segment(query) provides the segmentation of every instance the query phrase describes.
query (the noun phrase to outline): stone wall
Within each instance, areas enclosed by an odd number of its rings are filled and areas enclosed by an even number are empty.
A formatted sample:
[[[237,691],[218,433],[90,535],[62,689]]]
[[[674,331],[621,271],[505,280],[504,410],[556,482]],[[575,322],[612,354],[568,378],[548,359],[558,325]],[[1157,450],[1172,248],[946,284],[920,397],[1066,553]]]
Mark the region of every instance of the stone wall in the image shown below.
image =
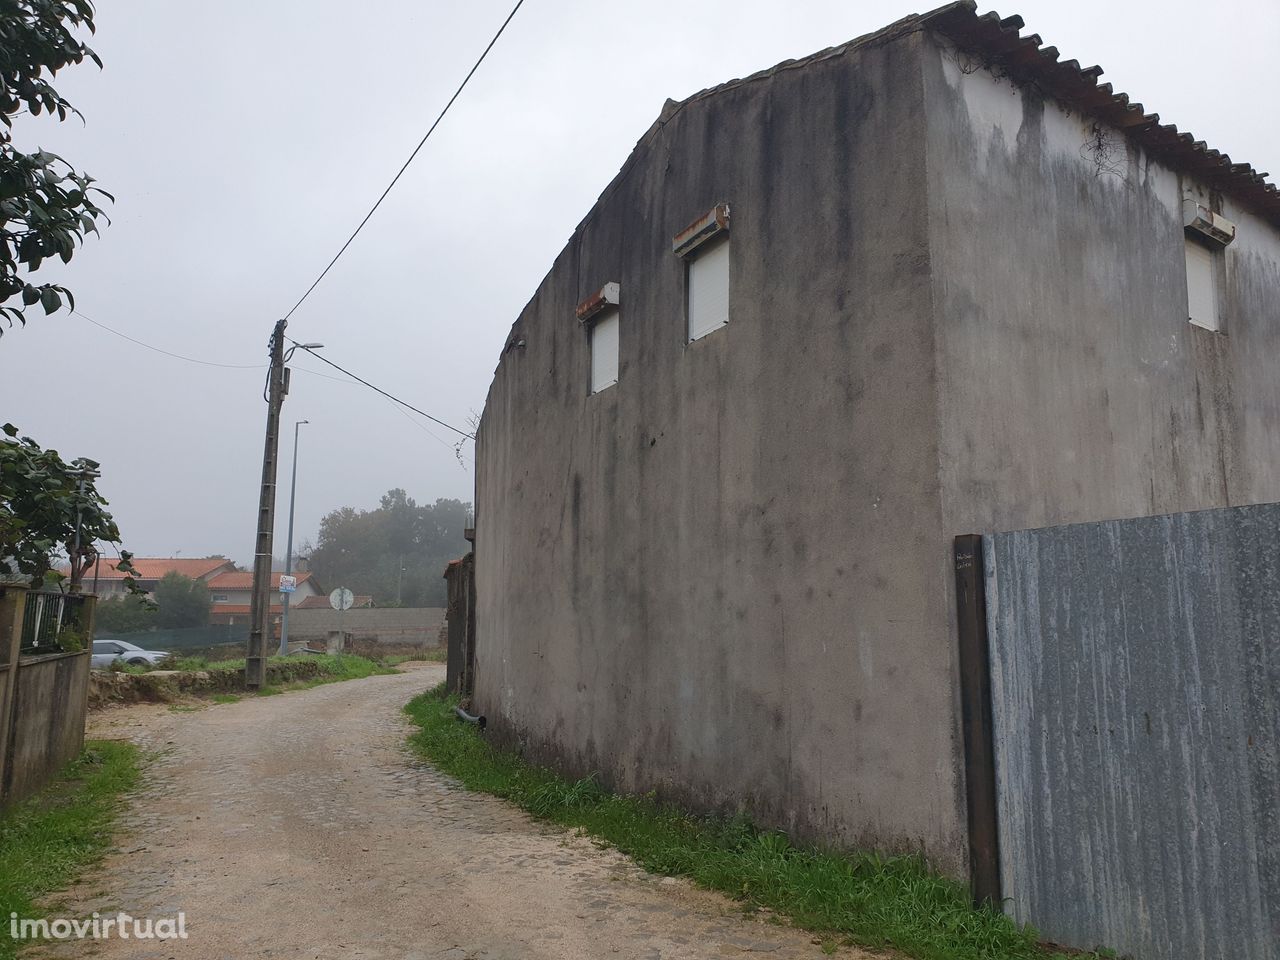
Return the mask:
[[[445,621],[445,608],[363,608],[339,612],[329,609],[291,609],[289,616],[289,636],[292,641],[324,641],[331,631],[344,631],[358,641],[436,646],[442,644]]]

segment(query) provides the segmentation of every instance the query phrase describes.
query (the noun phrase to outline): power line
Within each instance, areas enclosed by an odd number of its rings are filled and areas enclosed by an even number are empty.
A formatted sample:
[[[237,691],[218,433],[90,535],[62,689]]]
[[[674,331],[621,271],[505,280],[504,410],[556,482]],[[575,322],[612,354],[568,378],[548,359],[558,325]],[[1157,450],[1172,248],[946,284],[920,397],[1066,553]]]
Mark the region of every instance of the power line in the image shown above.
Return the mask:
[[[464,439],[475,440],[474,435],[458,428],[425,412],[364,379],[359,377],[320,354],[291,338],[285,337],[293,344],[295,349],[302,349],[310,355],[371,389],[385,397],[423,417],[459,435]]]
[[[454,446],[420,422],[398,405],[388,401],[392,408],[410,423],[427,434],[447,448],[454,449]]]
[[[325,379],[345,385],[351,386],[360,385],[356,382],[348,378],[335,376],[295,365],[289,369],[299,372]]]
[[[515,5],[491,40],[433,123],[375,203],[337,253],[307,290],[283,318],[287,321],[318,285],[345,252],[395,185],[437,127],[477,70],[522,5],[525,0],[517,0]]]
[[[175,359],[206,366],[231,369],[264,369],[267,365],[262,364],[230,364],[208,361],[171,352],[144,342],[121,332],[89,317],[77,309],[71,311],[88,322],[116,336],[147,349]]]
[[[310,350],[305,350],[308,354],[340,371],[346,377],[337,377],[317,371],[298,366],[292,368],[301,372],[336,382],[348,384],[359,384],[371,388],[388,399],[458,434],[465,439],[474,439],[473,435],[450,425],[426,413],[353,374],[324,357]],[[114,335],[144,348],[181,361],[220,368],[235,369],[264,369],[267,365],[260,364],[229,364],[203,360],[168,351],[134,338],[92,318],[75,309],[71,311],[88,322]],[[417,422],[409,419],[417,426],[446,446],[452,446]],[[286,338],[297,347],[302,346],[290,338]]]

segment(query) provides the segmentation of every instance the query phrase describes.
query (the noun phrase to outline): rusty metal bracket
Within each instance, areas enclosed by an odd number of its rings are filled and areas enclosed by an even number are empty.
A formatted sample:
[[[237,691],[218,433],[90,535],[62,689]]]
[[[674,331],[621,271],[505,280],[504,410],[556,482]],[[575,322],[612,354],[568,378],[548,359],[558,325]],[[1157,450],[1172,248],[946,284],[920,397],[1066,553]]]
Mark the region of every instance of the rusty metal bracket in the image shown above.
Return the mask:
[[[605,284],[597,291],[576,306],[576,316],[580,323],[585,323],[594,318],[610,306],[615,307],[620,305],[620,283],[612,281]]]
[[[676,234],[673,240],[673,252],[679,257],[685,257],[691,254],[701,245],[713,237],[729,230],[730,210],[728,203],[720,203]]]

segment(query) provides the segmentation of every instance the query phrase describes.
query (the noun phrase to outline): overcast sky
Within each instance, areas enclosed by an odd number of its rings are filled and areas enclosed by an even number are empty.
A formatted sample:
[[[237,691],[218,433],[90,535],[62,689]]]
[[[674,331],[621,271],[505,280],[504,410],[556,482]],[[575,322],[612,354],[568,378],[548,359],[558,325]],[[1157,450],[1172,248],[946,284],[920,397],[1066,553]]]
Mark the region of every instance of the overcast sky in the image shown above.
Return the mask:
[[[87,316],[164,350],[220,364],[263,365],[270,328],[315,278],[394,174],[510,9],[511,0],[472,0],[468,4],[383,0],[354,5],[326,0],[221,0],[217,3],[122,0],[101,4],[95,47],[106,64],[64,71],[57,85],[85,114],[86,123],[24,119],[15,140],[60,152],[116,194],[112,225],[63,269],[43,269],[37,279],[67,282]],[[462,427],[480,410],[507,331],[577,224],[665,102],[863,34],[927,6],[907,2],[706,0],[700,2],[528,0],[475,78],[363,234],[290,322],[292,337],[326,344],[325,355],[444,420]],[[69,458],[85,455],[103,462],[101,483],[131,550],[140,555],[252,557],[264,419],[263,370],[204,366],[155,354],[63,312],[0,336],[0,416]],[[1028,0],[998,12],[1018,14],[1066,59],[1104,66],[1106,81],[1237,160],[1280,173],[1280,130],[1275,110],[1280,4],[1277,0],[1074,0]],[[447,431],[415,420],[364,388],[298,372],[284,410],[277,554],[282,554],[293,422],[303,418],[297,514],[298,539],[314,538],[323,513],[344,505],[370,508],[389,487],[402,486],[416,499],[473,498],[470,444],[460,465]],[[295,367],[324,371],[315,360],[302,359]]]

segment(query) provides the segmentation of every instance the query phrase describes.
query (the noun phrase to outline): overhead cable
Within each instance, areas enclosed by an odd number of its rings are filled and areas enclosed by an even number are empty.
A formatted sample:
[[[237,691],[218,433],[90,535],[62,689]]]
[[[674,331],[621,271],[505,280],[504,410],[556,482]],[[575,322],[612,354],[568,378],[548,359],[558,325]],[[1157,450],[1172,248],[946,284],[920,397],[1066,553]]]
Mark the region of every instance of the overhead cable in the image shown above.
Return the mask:
[[[425,144],[485,59],[525,0],[517,0],[515,5],[450,99],[396,174],[350,236],[306,291],[284,316],[286,322],[315,289],[341,257],[375,212]]]

